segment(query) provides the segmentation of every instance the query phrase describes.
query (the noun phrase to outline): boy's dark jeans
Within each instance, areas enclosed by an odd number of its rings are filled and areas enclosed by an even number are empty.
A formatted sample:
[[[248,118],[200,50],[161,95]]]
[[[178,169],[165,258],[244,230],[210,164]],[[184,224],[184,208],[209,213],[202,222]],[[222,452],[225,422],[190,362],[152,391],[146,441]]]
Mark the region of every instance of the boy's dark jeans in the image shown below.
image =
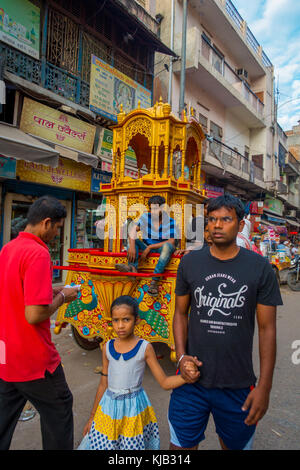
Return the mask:
[[[73,396],[67,384],[61,363],[52,375],[47,370],[44,378],[26,382],[7,382],[0,379],[0,450],[8,450],[10,446],[13,434],[19,418],[28,399],[40,414],[40,421],[42,436],[43,450],[73,450],[73,414],[72,410],[73,402]]]

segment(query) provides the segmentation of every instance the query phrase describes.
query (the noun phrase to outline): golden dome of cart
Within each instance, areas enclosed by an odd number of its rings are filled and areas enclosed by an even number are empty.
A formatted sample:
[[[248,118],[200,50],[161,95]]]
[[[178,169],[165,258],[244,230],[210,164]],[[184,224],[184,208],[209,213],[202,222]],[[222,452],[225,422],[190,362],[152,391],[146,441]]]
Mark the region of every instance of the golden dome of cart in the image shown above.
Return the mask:
[[[107,236],[104,241],[104,249],[69,249],[68,267],[59,267],[68,270],[66,284],[81,284],[80,298],[71,303],[60,308],[57,315],[55,333],[59,333],[63,323],[68,322],[82,339],[101,338],[105,342],[114,337],[110,314],[110,306],[113,300],[120,295],[131,295],[138,300],[140,320],[136,326],[135,334],[151,342],[164,342],[171,348],[171,359],[175,360],[174,342],[172,326],[175,303],[175,293],[176,273],[181,256],[173,255],[164,273],[160,275],[158,297],[150,296],[147,292],[159,254],[151,254],[139,265],[139,273],[124,273],[115,270],[115,263],[127,263],[127,253],[122,250],[122,229],[128,218],[137,220],[147,208],[147,200],[154,195],[164,196],[170,214],[175,220],[182,234],[177,248],[184,249],[186,244],[185,234],[183,228],[191,217],[196,215],[196,206],[205,201],[201,169],[202,147],[205,136],[201,127],[192,114],[188,118],[184,112],[182,121],[172,114],[170,105],[159,100],[153,107],[146,109],[138,108],[126,114],[122,110],[118,115],[118,122],[113,128],[112,177],[110,183],[101,184],[100,191],[106,198],[105,229]],[[125,175],[125,154],[129,147],[135,151],[138,175],[135,179]]]

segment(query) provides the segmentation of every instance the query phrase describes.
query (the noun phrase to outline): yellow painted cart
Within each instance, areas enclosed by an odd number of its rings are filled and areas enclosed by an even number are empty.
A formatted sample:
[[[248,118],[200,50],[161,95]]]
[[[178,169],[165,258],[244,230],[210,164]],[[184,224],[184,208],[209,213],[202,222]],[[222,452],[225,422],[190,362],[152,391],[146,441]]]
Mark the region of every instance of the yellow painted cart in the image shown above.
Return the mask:
[[[122,230],[129,216],[136,221],[147,207],[147,200],[154,195],[162,195],[171,209],[170,214],[181,229],[191,216],[195,216],[196,205],[204,201],[201,167],[202,143],[205,137],[201,127],[191,114],[188,119],[185,114],[181,120],[172,115],[170,105],[161,101],[148,109],[137,109],[127,114],[121,112],[118,116],[118,124],[113,127],[113,147],[112,178],[110,184],[102,184],[100,190],[106,197],[106,231],[113,236],[104,240],[104,250],[84,249],[69,249],[69,266],[59,268],[68,270],[66,284],[81,284],[81,291],[77,300],[60,308],[57,316],[55,333],[59,333],[63,323],[67,322],[71,324],[79,340],[92,342],[93,338],[100,338],[106,341],[114,337],[110,314],[110,306],[113,300],[120,295],[131,295],[138,299],[140,321],[136,327],[135,334],[149,341],[166,343],[171,348],[171,359],[175,361],[174,342],[172,325],[175,303],[175,293],[176,272],[181,258],[173,255],[159,283],[159,293],[157,297],[150,296],[147,292],[159,254],[150,254],[139,266],[138,274],[117,272],[115,268],[116,263],[127,263],[127,255],[122,249]],[[137,158],[138,178],[134,179],[125,175],[125,154],[129,146],[134,150]],[[183,230],[178,248],[184,249],[186,241]]]

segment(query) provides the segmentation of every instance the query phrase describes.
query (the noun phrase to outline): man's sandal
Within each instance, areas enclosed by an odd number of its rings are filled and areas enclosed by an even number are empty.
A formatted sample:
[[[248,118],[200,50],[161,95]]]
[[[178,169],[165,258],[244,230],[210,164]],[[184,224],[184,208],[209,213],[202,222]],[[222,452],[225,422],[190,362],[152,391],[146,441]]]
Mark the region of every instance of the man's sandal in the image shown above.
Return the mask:
[[[159,290],[157,281],[156,280],[152,280],[149,286],[147,293],[152,296],[157,296],[159,294]]]

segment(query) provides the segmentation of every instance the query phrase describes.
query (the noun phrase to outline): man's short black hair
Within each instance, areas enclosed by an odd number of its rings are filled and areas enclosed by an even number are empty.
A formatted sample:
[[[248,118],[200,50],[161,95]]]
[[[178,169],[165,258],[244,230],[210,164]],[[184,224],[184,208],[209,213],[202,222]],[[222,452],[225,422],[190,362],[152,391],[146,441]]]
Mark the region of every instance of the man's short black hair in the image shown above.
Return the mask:
[[[208,215],[213,211],[220,209],[224,207],[228,209],[235,209],[237,217],[239,221],[243,220],[245,213],[244,206],[241,200],[238,198],[229,194],[225,194],[222,196],[218,196],[220,197],[210,199],[207,206],[207,215]]]
[[[28,224],[33,225],[33,226],[39,223],[46,218],[50,218],[52,223],[53,224],[57,222],[66,217],[67,213],[65,208],[60,201],[53,197],[49,196],[42,196],[33,203],[28,210],[27,219]]]
[[[148,205],[150,208],[151,204],[155,204],[159,206],[162,206],[166,202],[164,197],[159,195],[155,195],[148,199]]]

